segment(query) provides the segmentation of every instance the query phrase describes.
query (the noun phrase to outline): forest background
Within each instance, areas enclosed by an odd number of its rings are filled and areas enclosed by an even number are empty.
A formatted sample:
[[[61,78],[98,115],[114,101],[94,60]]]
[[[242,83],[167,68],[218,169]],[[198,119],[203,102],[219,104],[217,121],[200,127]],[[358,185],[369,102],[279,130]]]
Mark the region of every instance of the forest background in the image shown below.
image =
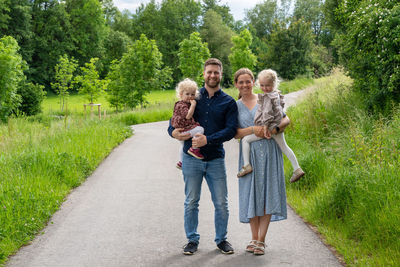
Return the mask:
[[[201,71],[204,60],[210,56],[220,58],[224,66],[223,87],[232,87],[232,75],[239,67],[248,67],[256,73],[265,68],[275,69],[288,87],[299,88],[296,84],[313,79],[321,90],[305,105],[287,112],[294,123],[288,130],[288,142],[303,153],[298,157],[308,174],[308,181],[288,187],[290,202],[302,216],[314,224],[338,250],[350,265],[389,265],[398,263],[400,247],[400,222],[398,172],[400,165],[399,103],[400,99],[400,4],[394,0],[264,0],[247,11],[243,20],[235,21],[228,6],[216,0],[165,0],[143,4],[133,13],[118,10],[111,0],[0,0],[0,190],[0,264],[19,247],[30,240],[43,226],[71,188],[78,186],[113,148],[131,134],[126,125],[168,119],[175,99],[170,99],[176,83],[184,77],[190,77],[202,85]],[[81,115],[84,103],[95,103],[100,100],[113,111],[108,121],[84,120]],[[53,100],[58,108],[48,106]],[[78,148],[85,148],[85,154]],[[77,93],[86,97],[78,98]]]

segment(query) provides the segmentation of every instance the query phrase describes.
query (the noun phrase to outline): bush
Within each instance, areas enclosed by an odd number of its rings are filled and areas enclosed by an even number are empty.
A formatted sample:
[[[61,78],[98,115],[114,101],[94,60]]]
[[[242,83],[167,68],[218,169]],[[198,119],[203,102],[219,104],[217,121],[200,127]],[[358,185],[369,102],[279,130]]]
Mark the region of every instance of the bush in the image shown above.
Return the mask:
[[[29,83],[25,83],[25,84],[19,87],[17,93],[20,95],[22,99],[21,104],[18,109],[20,111],[25,114],[29,116],[37,114],[41,112],[41,105],[44,99],[46,92],[42,90],[45,87],[37,84]]]
[[[371,2],[366,0],[360,1],[342,1],[337,11],[337,17],[343,22],[345,33],[336,37],[336,42],[339,47],[341,60],[349,72],[349,74],[354,80],[354,84],[355,88],[364,94],[364,98],[370,109],[386,112],[390,111],[392,107],[391,101],[400,102],[400,57],[399,53],[400,49],[400,3],[397,1],[380,0]]]

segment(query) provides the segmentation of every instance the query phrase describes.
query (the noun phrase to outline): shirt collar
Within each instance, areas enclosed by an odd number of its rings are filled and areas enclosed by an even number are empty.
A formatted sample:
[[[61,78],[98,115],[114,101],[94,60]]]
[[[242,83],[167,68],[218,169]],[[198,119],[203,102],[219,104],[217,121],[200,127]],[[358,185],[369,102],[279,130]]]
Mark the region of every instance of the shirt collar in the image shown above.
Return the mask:
[[[201,95],[207,96],[208,98],[208,92],[205,88],[205,87],[201,88],[200,91]],[[220,87],[219,90],[214,93],[214,97],[219,97],[217,96],[221,95],[222,91]]]

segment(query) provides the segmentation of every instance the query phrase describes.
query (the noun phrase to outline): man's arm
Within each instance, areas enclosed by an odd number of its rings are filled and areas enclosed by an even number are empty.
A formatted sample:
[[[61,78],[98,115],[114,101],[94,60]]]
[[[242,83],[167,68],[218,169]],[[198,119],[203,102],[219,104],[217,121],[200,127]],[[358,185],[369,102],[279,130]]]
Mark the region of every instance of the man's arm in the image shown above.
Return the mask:
[[[181,128],[176,128],[172,127],[171,122],[171,118],[169,121],[169,126],[167,130],[169,135],[172,137],[181,141],[184,141],[190,139],[190,134],[188,133],[183,133],[181,132],[185,129]]]

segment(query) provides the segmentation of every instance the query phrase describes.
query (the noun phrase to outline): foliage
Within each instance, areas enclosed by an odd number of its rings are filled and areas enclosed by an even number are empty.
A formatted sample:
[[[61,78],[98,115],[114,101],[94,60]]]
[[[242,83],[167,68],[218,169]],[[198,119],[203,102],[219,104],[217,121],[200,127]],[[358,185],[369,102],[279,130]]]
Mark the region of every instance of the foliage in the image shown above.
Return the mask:
[[[379,111],[390,112],[393,100],[396,104],[400,102],[400,25],[400,4],[396,1],[389,1],[383,0],[372,2],[365,0],[352,1],[341,1],[337,9],[337,17],[343,25],[344,29],[344,34],[338,35],[336,41],[340,50],[341,61],[349,72],[349,74],[354,80],[354,85],[356,89],[363,93],[363,98],[365,98],[369,107]]]
[[[174,81],[176,80],[181,76],[178,68],[175,67],[179,65],[179,60],[176,52],[179,48],[179,43],[188,37],[192,32],[197,31],[200,23],[201,7],[200,1],[190,0],[163,0],[158,6],[154,0],[145,6],[143,5],[136,10],[136,14],[132,17],[133,39],[138,39],[143,32],[148,38],[156,40],[159,49],[163,56],[163,60],[166,65],[172,68]]]
[[[0,1],[0,30],[1,34],[0,37],[7,35],[7,36],[11,36],[16,39],[20,48],[20,53],[22,57],[26,61],[30,61],[32,54],[32,49],[31,45],[33,34],[31,24],[31,6],[29,0],[17,0],[9,1],[2,0],[4,1]]]
[[[96,69],[96,65],[95,65],[99,58],[92,58],[89,63],[85,63],[85,67],[81,67],[82,75],[76,76],[74,82],[78,83],[82,86],[78,88],[79,93],[83,94],[87,96],[87,99],[92,105],[104,91],[107,84],[106,80],[100,80],[98,72]]]
[[[301,1],[296,1],[294,10],[293,14],[294,20],[302,19],[306,22],[310,24],[314,34],[316,43],[319,44],[320,36],[322,32],[324,25],[325,18],[324,17],[324,13],[322,12],[322,8],[324,1],[322,0],[303,0]]]
[[[105,54],[101,60],[103,68],[102,76],[106,75],[109,71],[110,65],[113,60],[120,60],[123,54],[127,52],[129,45],[133,43],[126,33],[111,29],[108,29],[107,37],[104,42],[104,46]]]
[[[77,61],[73,58],[69,59],[66,54],[59,57],[59,63],[55,67],[55,81],[57,82],[51,84],[53,89],[56,91],[60,98],[60,110],[63,111],[67,101],[68,96],[68,92],[73,86],[73,80],[74,72],[77,66]]]
[[[146,36],[142,34],[139,40],[137,40],[128,48],[128,52],[124,54],[120,62],[121,63],[113,62],[108,78],[110,82],[108,87],[109,91],[109,99],[111,104],[117,108],[121,106],[122,104],[128,107],[133,108],[140,104],[142,107],[145,103],[145,95],[161,82],[157,81],[162,65],[161,55],[154,40],[148,40]]]
[[[217,58],[222,61],[224,72],[224,84],[229,84],[231,81],[231,68],[228,56],[230,54],[233,44],[231,40],[234,33],[224,22],[220,14],[216,12],[212,9],[210,9],[204,14],[203,23],[200,33],[203,40],[207,42],[212,57]]]
[[[0,39],[0,120],[6,121],[11,112],[16,110],[20,104],[21,99],[17,93],[18,87],[21,81],[25,78],[23,72],[24,67],[25,69],[25,63],[22,59],[21,55],[18,54],[19,47],[16,41],[12,36],[6,36]]]
[[[71,27],[71,38],[75,46],[73,53],[71,55],[79,61],[80,65],[82,65],[90,60],[90,58],[101,57],[103,53],[103,42],[106,35],[105,26],[105,19],[102,11],[102,7],[98,0],[88,0],[84,1],[78,0],[66,0],[65,3],[66,9],[69,15]]]
[[[203,1],[202,9],[203,17],[205,17],[207,13],[211,10],[216,13],[221,17],[223,24],[228,26],[229,28],[233,28],[235,22],[233,17],[231,13],[230,14],[230,9],[228,5],[226,4],[218,5],[222,1],[220,0],[203,0],[202,3]],[[205,18],[203,18],[204,22]]]
[[[203,83],[203,66],[206,59],[210,57],[210,53],[206,43],[202,43],[199,32],[193,32],[188,39],[183,40],[180,44],[178,55],[179,59],[179,67],[184,77],[193,79],[201,87]]]
[[[328,50],[325,46],[321,45],[313,45],[313,47],[311,53],[312,66],[311,66],[313,70],[313,77],[319,78],[320,77],[326,74],[332,69],[333,63],[333,59]]]
[[[269,62],[271,68],[276,70],[280,76],[286,79],[293,79],[299,75],[310,75],[312,59],[311,56],[311,51],[313,42],[313,38],[309,24],[301,20],[297,21],[291,22],[288,28],[286,28],[284,23],[275,23],[274,30],[271,35],[268,45],[268,49],[267,62]]]
[[[231,49],[231,53],[229,56],[229,60],[231,64],[232,70],[233,75],[238,69],[246,67],[252,70],[256,63],[256,56],[252,52],[249,47],[252,42],[252,36],[248,29],[244,29],[246,30],[241,31],[239,35],[232,36],[233,47]]]
[[[253,27],[255,32],[255,36],[261,39],[265,37],[270,35],[273,30],[273,26],[275,22],[278,18],[278,4],[276,0],[266,0],[260,3],[259,3],[253,8],[247,11],[246,14],[245,20]]]
[[[20,85],[17,92],[21,97],[21,104],[18,108],[19,111],[28,116],[35,115],[41,112],[41,105],[45,97],[46,93],[43,89],[44,89],[44,86],[32,83],[31,82],[29,83],[25,81],[21,86]]]
[[[51,82],[54,81],[55,71],[55,67],[57,64],[60,57],[65,54],[71,54],[75,47],[71,38],[71,27],[68,15],[65,9],[65,5],[56,0],[39,0],[32,2],[32,30],[34,35],[31,46],[32,46],[32,58],[28,61],[29,67],[29,71],[27,74],[28,80],[45,86],[48,91],[50,88]]]

